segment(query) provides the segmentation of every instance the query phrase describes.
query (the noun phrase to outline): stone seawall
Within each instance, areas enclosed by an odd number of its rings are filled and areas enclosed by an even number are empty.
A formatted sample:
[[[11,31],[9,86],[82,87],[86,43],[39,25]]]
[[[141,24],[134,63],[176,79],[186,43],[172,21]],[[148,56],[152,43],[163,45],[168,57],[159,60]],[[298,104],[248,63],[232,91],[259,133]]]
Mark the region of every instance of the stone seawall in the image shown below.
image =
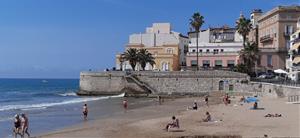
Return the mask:
[[[194,72],[190,71],[184,72],[131,72],[129,75],[124,72],[81,72],[80,77],[80,90],[78,94],[83,95],[110,95],[123,93],[123,92],[139,94],[147,93],[156,94],[191,94],[195,95],[200,94],[204,94],[213,91],[233,91],[239,91],[243,81],[249,81],[249,77],[247,75],[235,72],[225,71],[202,71]]]
[[[226,71],[202,71],[194,72],[131,72],[129,75],[124,72],[81,72],[80,77],[80,89],[78,93],[80,95],[114,95],[123,93],[134,94],[159,94],[164,95],[168,94],[185,95],[202,95],[207,93],[216,91],[225,92],[231,92],[252,93],[255,95],[273,97],[285,97],[295,95],[300,95],[300,87],[294,87],[267,83],[249,82],[249,78],[247,75],[239,73]]]

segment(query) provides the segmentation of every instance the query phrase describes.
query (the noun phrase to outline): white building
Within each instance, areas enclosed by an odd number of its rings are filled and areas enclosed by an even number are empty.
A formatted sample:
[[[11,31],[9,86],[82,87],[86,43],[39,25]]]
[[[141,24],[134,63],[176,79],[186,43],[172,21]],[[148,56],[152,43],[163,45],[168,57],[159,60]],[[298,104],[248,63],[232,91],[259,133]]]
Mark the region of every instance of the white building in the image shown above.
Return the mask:
[[[180,60],[179,62],[181,66],[184,66],[186,61],[184,51],[184,47],[188,45],[189,41],[188,37],[184,36],[180,33],[172,31],[171,24],[169,23],[153,23],[152,27],[147,27],[145,33],[135,34],[131,34],[129,37],[129,44],[141,44],[145,46],[146,47],[165,46],[166,45],[179,45],[180,53]]]
[[[289,58],[287,58],[286,63],[286,67],[288,71],[288,76],[291,80],[298,81],[299,81],[300,77],[300,17],[297,24],[297,30],[291,35],[290,36],[290,45],[289,54]]]
[[[239,55],[240,50],[243,48],[242,37],[237,32],[235,28],[231,28],[226,26],[224,26],[220,28],[210,28],[206,30],[200,32],[198,38],[198,50],[199,54],[198,59],[199,64],[198,62],[199,67],[231,67],[237,64],[238,63]],[[198,35],[194,32],[189,32],[190,43],[188,47],[187,60],[187,66],[189,67],[198,65],[197,64],[197,48],[196,43],[197,45],[197,39],[196,35]]]

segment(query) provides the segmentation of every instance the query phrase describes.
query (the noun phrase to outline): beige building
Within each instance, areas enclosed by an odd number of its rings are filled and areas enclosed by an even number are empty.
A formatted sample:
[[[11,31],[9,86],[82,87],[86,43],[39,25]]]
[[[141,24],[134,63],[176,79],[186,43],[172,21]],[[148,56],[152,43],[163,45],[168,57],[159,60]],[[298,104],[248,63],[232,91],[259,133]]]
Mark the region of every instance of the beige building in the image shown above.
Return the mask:
[[[184,47],[187,47],[189,41],[187,37],[182,35],[179,33],[171,31],[171,27],[170,23],[154,23],[152,27],[147,27],[145,33],[133,34],[129,36],[129,42],[126,46],[125,50],[132,48],[140,49],[142,48],[148,50],[152,54],[155,59],[155,63],[154,67],[149,64],[146,65],[146,70],[150,70],[171,71],[175,71],[180,70],[180,66],[185,65]],[[120,54],[116,54],[116,70],[124,69],[122,70],[131,69],[131,67],[128,62],[129,61],[119,62]],[[141,70],[141,68],[138,64],[135,70]]]
[[[289,48],[290,44],[290,38],[289,36],[295,32],[296,28],[297,21],[300,16],[300,6],[279,6],[263,14],[260,10],[254,10],[251,15],[251,19],[252,23],[255,28],[250,34],[249,39],[251,41],[258,40],[258,46],[260,51],[259,56],[259,60],[257,64],[258,69],[262,71],[280,69],[285,69],[285,63]]]

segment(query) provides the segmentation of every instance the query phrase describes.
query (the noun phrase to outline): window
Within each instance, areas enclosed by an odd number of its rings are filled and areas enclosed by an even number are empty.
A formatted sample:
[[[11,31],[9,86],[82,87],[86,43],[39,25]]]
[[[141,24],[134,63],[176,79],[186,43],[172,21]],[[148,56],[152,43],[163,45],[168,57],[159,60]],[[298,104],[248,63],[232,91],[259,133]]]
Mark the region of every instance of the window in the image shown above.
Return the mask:
[[[272,66],[272,55],[267,55],[267,64],[268,66]]]
[[[290,41],[286,41],[286,48],[289,49],[290,49]]]
[[[196,50],[194,49],[192,49],[192,52],[196,52]]]
[[[206,51],[207,53],[211,51],[209,50],[208,48]]]
[[[167,51],[168,54],[173,54],[173,49],[172,48],[168,48]]]
[[[215,60],[215,67],[222,67],[222,60]]]
[[[202,61],[203,65],[201,66],[206,67],[210,67],[210,60],[204,60]]]
[[[227,67],[232,68],[235,66],[235,61],[233,60],[227,60]]]
[[[191,62],[191,66],[197,66],[197,60],[192,60]]]
[[[202,53],[202,49],[200,49],[199,52]]]
[[[214,54],[217,54],[219,50],[217,49],[212,50],[214,51]]]
[[[261,64],[261,55],[259,55],[257,61],[257,65],[260,66]]]
[[[221,52],[224,52],[224,49],[221,49]]]
[[[290,25],[286,25],[285,28],[285,35],[289,35],[293,33],[293,26]]]

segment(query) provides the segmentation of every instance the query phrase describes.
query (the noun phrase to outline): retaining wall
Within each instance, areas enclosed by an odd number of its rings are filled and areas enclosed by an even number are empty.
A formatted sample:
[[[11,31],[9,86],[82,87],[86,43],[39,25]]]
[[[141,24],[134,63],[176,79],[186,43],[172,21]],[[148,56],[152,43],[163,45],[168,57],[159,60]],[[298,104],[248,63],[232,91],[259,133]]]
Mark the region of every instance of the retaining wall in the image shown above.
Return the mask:
[[[273,97],[282,97],[300,94],[300,87],[295,87],[279,85],[267,83],[263,83],[249,82],[249,76],[241,73],[226,71],[199,71],[195,72],[191,71],[179,72],[146,72],[131,72],[131,76],[132,75],[141,82],[149,87],[153,90],[152,94],[175,94],[184,95],[189,94],[196,95],[200,95],[215,91],[228,92],[251,93],[255,95]],[[78,94],[83,95],[111,95],[120,94],[124,92],[129,93],[143,94],[144,93],[149,93],[132,81],[128,81],[125,77],[129,75],[124,72],[81,72],[80,77],[80,89]]]

